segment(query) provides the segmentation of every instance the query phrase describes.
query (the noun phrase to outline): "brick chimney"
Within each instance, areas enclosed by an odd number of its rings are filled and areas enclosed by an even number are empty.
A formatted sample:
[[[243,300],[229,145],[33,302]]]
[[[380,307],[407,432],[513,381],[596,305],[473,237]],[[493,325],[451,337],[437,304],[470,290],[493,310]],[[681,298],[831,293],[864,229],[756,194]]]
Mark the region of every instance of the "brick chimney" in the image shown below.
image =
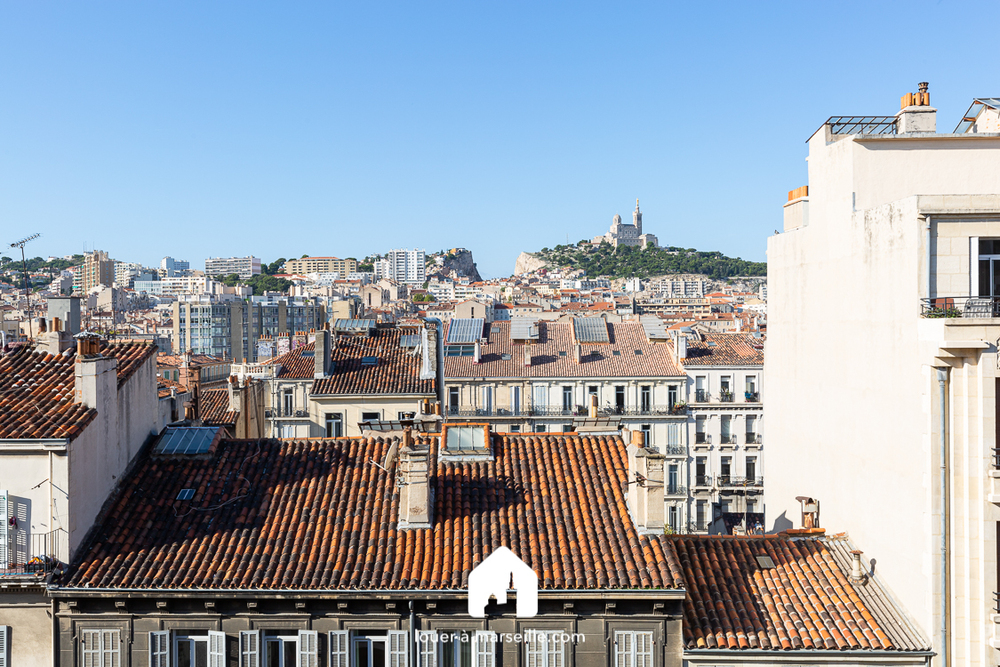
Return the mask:
[[[908,93],[901,98],[901,109],[897,114],[897,134],[922,133],[936,133],[936,109],[930,106],[930,99],[927,82],[920,82],[918,86],[918,93]]]
[[[643,446],[644,435],[641,430],[631,431],[631,444],[627,447],[628,463],[628,505],[630,512],[640,534],[658,534],[664,531],[664,478],[665,456],[649,448]]]
[[[433,500],[431,496],[429,461],[429,446],[414,443],[411,429],[404,429],[403,436],[399,452],[398,467],[396,479],[400,494],[398,527],[402,529],[411,528],[430,528],[431,518]]]

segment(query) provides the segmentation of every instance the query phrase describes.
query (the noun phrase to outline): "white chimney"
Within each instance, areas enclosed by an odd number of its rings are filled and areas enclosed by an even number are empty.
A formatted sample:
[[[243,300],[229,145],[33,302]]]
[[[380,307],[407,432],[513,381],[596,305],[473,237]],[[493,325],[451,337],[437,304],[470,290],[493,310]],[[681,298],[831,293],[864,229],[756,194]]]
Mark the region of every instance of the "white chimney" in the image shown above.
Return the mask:
[[[523,347],[524,363],[525,366],[531,366],[532,360],[531,350],[530,345],[524,343]]]
[[[478,364],[481,362],[481,342],[477,339],[474,344],[474,348],[473,363]]]
[[[104,357],[100,352],[100,339],[94,335],[76,339],[78,345],[75,368],[75,401],[95,409],[100,413],[107,411],[117,414],[117,357]]]
[[[858,550],[852,550],[852,564],[851,573],[849,578],[852,584],[860,585],[867,584],[868,576],[864,570],[861,559],[862,551]]]
[[[582,363],[582,345],[578,343],[574,345],[574,359],[577,364]]]
[[[399,452],[397,482],[400,494],[398,528],[431,528],[432,497],[430,492],[429,473],[429,447],[414,444],[411,429],[405,429]]]
[[[936,133],[936,109],[930,106],[930,99],[927,82],[921,82],[918,86],[918,93],[908,93],[901,98],[901,109],[897,114],[897,134],[922,133]]]
[[[330,344],[330,335],[327,330],[321,329],[316,332],[314,347],[314,379],[321,379],[327,377],[329,368],[331,355]]]
[[[665,456],[651,449],[643,446],[644,434],[640,429],[631,432],[631,444],[627,447],[628,463],[628,505],[630,512],[640,534],[661,534],[664,529],[664,478]]]

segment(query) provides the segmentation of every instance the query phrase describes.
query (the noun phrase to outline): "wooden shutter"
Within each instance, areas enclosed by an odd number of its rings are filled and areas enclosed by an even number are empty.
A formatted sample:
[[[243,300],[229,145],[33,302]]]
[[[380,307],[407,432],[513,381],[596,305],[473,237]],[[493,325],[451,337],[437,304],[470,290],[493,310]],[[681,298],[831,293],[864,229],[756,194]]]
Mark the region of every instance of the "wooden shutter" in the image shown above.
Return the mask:
[[[437,663],[437,633],[434,631],[422,630],[418,630],[416,634],[417,640],[417,667],[436,667]]]
[[[224,632],[208,631],[208,667],[227,667],[226,658],[226,636]]]
[[[252,631],[240,631],[240,654],[239,667],[260,667],[261,662],[260,657],[261,650],[260,641],[260,631],[256,630]]]
[[[307,630],[298,630],[297,657],[297,667],[318,667],[318,635],[317,631]]]
[[[0,568],[7,568],[9,564],[9,556],[8,552],[9,540],[8,523],[9,519],[8,512],[8,492],[5,490],[0,490]]]
[[[551,633],[546,633],[545,649],[547,654],[546,657],[546,667],[564,667],[565,659],[565,642],[556,640],[560,632],[553,632]]]
[[[4,625],[0,625],[0,667],[10,667],[10,657],[9,637],[10,631],[9,626]]]
[[[169,659],[170,655],[169,646],[169,631],[156,631],[148,633],[149,655],[149,663],[150,667],[169,667]]]
[[[329,634],[329,641],[330,657],[328,667],[349,667],[349,656],[348,631],[331,631]]]
[[[100,667],[121,667],[121,659],[120,630],[102,630],[100,633]]]
[[[474,636],[473,651],[473,667],[495,667],[495,653],[496,633],[489,631],[476,631]]]
[[[9,503],[11,515],[16,519],[17,527],[11,536],[11,562],[20,565],[26,564],[30,558],[29,536],[30,532],[30,522],[29,505],[27,499],[14,496],[9,496]]]
[[[545,643],[540,632],[535,631],[525,632],[526,660],[526,667],[547,667],[544,663],[544,647]]]
[[[653,632],[636,631],[634,634],[635,658],[635,667],[653,667]]]
[[[408,641],[409,633],[405,631],[393,631],[391,629],[388,633],[388,647],[389,667],[408,667]]]
[[[614,667],[633,667],[631,658],[633,642],[633,633],[628,631],[616,631],[614,637]]]

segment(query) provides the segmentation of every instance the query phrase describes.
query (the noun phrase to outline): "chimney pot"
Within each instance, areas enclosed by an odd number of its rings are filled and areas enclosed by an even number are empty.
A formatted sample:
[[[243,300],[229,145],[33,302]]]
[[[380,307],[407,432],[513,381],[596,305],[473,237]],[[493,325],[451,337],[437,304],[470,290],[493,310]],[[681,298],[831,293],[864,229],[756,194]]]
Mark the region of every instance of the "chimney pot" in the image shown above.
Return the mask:
[[[861,559],[862,551],[858,550],[852,550],[852,565],[850,577],[851,584],[867,584],[868,576],[864,570]]]

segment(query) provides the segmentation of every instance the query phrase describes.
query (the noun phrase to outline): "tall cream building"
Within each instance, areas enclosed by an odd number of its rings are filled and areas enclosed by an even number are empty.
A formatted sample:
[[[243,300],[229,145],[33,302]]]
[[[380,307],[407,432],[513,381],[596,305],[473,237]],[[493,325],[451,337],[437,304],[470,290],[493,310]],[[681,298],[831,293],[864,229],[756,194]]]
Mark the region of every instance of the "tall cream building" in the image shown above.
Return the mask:
[[[893,589],[938,653],[936,665],[994,665],[1000,661],[1000,618],[997,605],[1000,520],[1000,468],[996,459],[1000,324],[1000,135],[992,125],[996,104],[977,100],[954,131],[937,132],[936,112],[922,83],[919,92],[906,95],[896,116],[831,117],[808,140],[808,186],[792,191],[784,209],[784,231],[768,239],[768,327],[766,381],[768,388],[768,484],[765,492],[767,529],[774,531],[802,523],[802,497],[818,500],[819,526],[848,532],[855,544],[865,545],[864,562]]]

